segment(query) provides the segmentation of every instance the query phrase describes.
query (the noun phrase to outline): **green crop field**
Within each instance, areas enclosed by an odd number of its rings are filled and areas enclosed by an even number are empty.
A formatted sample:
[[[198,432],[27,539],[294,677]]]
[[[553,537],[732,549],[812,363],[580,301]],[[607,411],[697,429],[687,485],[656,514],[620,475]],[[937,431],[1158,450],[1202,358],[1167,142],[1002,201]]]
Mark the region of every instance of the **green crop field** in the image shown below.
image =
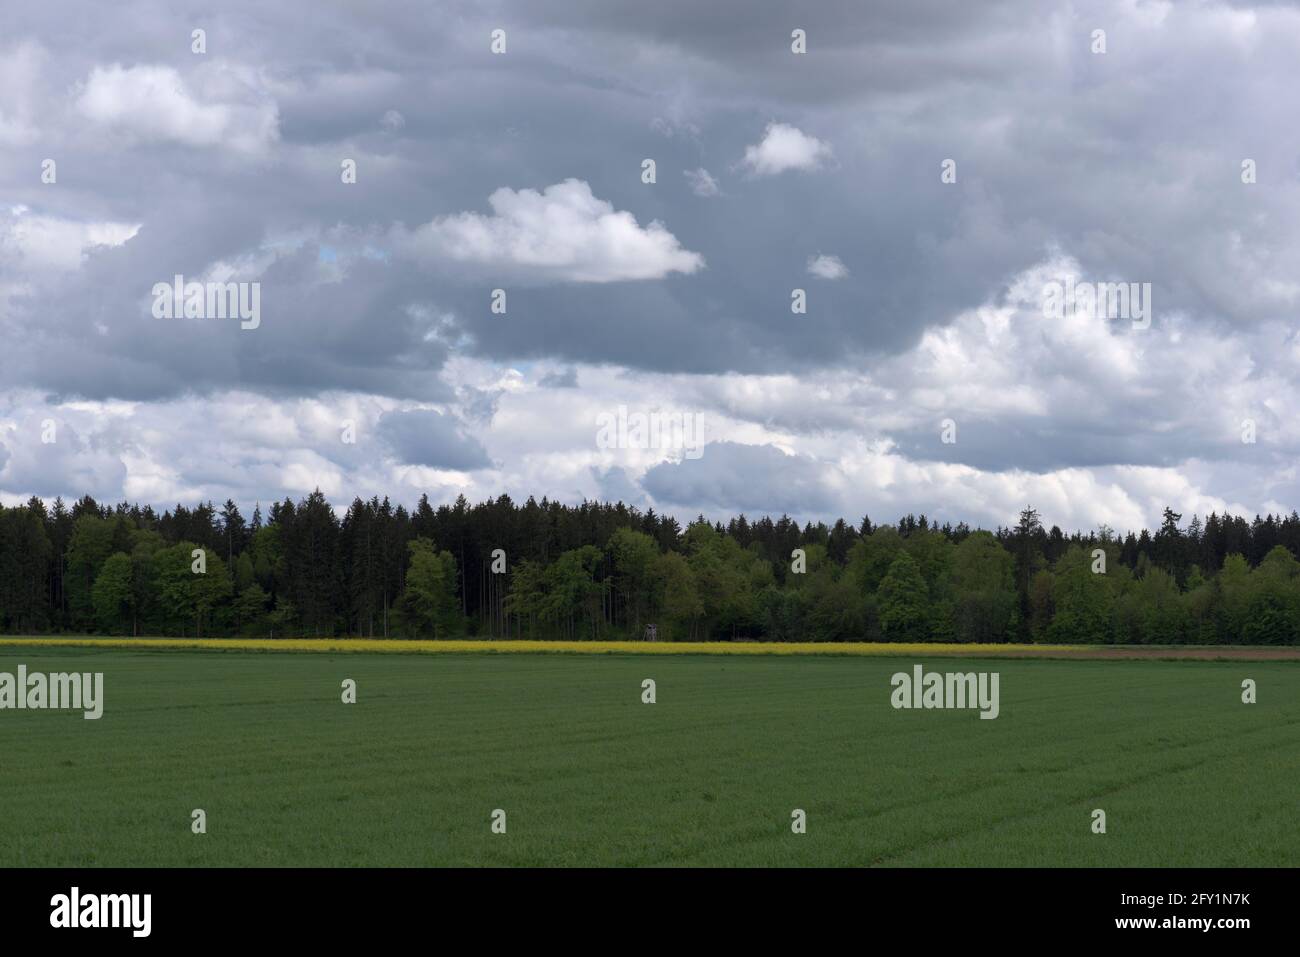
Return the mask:
[[[601,655],[402,655],[3,647],[0,671],[103,671],[104,715],[95,722],[69,711],[0,710],[0,866],[287,865],[932,865],[1235,866],[1300,864],[1300,665],[1288,662],[925,659],[927,670],[1000,672],[1000,717],[981,721],[976,711],[907,711],[890,707],[890,676],[921,659]],[[1241,703],[1241,680],[1258,682],[1258,704]],[[207,834],[191,833],[191,810],[207,812]],[[343,679],[357,681],[357,704],[340,702]],[[794,808],[807,811],[807,834],[791,833]],[[1106,834],[1090,832],[1094,808],[1107,812]],[[642,704],[641,682],[656,680],[657,703]],[[506,810],[506,834],[491,833],[491,814]]]

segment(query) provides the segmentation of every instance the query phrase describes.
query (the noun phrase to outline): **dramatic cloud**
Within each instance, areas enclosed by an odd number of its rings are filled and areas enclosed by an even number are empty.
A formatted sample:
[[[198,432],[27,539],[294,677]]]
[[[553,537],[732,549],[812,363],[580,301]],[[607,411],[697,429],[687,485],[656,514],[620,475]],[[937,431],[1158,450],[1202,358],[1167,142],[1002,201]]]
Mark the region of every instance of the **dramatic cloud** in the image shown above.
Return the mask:
[[[0,500],[89,493],[106,500],[266,502],[321,489],[340,501],[362,496],[619,498],[684,517],[785,510],[801,520],[915,512],[989,526],[1012,521],[1027,501],[1063,527],[1151,525],[1167,503],[1181,513],[1290,511],[1300,497],[1300,129],[1293,120],[1300,10],[1291,3],[1096,3],[1086,9],[1016,0],[988,4],[823,0],[791,16],[778,0],[455,4],[316,5],[306,27],[301,4],[227,0],[214,21],[136,1],[79,2],[7,8],[0,62]],[[218,320],[153,318],[149,291],[179,274],[195,281],[258,282],[263,316],[256,331]],[[697,460],[670,446],[602,447],[596,421],[619,410],[698,414],[708,441]],[[1150,284],[1150,324],[1044,308],[1044,287],[1064,282]],[[491,55],[489,31],[506,24],[511,52]],[[807,29],[808,53],[789,51],[792,26]],[[194,26],[207,27],[207,54],[190,52]],[[1105,26],[1109,53],[1091,52],[1091,32]],[[808,292],[807,314],[790,312],[793,288]],[[495,288],[509,294],[506,314],[489,309]],[[46,419],[59,423],[57,442],[40,441]],[[642,182],[644,159],[656,160],[658,182]]]

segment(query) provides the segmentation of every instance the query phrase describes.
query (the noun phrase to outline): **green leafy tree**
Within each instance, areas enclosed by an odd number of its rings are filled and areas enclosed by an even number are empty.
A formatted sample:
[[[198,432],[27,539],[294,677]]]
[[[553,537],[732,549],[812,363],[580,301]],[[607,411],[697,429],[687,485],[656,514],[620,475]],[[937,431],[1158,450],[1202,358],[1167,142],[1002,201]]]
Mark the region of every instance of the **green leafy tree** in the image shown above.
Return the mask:
[[[1134,592],[1139,604],[1141,620],[1141,641],[1150,644],[1175,644],[1185,641],[1188,628],[1187,610],[1174,576],[1163,568],[1153,565],[1147,570],[1146,576],[1134,585]]]
[[[1014,576],[1014,559],[989,532],[979,531],[968,536],[954,549],[952,557],[952,587],[951,620],[954,639],[963,642],[1000,642],[1008,640],[1012,635],[1018,607]]]
[[[617,605],[622,608],[625,623],[633,637],[641,637],[643,623],[655,614],[654,566],[659,556],[658,544],[649,535],[621,527],[608,540],[615,572],[615,593]]]
[[[702,638],[733,638],[760,630],[762,625],[762,611],[757,597],[761,590],[773,580],[771,565],[756,554],[743,548],[734,538],[719,535],[707,522],[699,521],[689,525],[685,538],[689,564],[696,580],[699,595],[704,607]]]
[[[1055,589],[1055,577],[1049,569],[1041,569],[1034,574],[1031,580],[1027,600],[1029,620],[1029,636],[1033,642],[1043,642],[1048,640],[1048,630],[1054,614],[1053,596]]]
[[[765,635],[770,641],[795,642],[809,639],[806,622],[810,600],[804,589],[781,589],[773,583],[765,586],[758,594],[757,599],[763,614]]]
[[[1253,572],[1254,585],[1243,635],[1245,643],[1255,645],[1271,645],[1295,643],[1300,632],[1300,590],[1296,589],[1300,581],[1300,565],[1285,546],[1278,545],[1271,549]]]
[[[256,579],[253,559],[248,551],[244,551],[235,559],[234,570],[234,586],[236,593],[242,594],[247,589],[254,584]]]
[[[277,601],[274,609],[267,617],[271,638],[277,637],[277,631],[279,637],[288,637],[293,630],[298,620],[298,611],[287,598],[281,597]]]
[[[119,551],[106,559],[95,581],[92,591],[93,603],[100,626],[113,635],[129,629],[133,635],[136,630],[135,610],[136,597],[133,585],[134,565],[130,556]]]
[[[161,619],[156,555],[166,547],[162,534],[153,529],[138,529],[133,534],[131,551],[134,610],[138,625],[161,631],[166,629]]]
[[[511,577],[511,587],[506,599],[506,610],[508,614],[516,616],[526,629],[530,638],[538,638],[537,629],[539,625],[545,626],[546,579],[546,567],[543,563],[525,559],[516,566]]]
[[[75,522],[68,548],[66,585],[69,614],[75,628],[89,630],[93,625],[95,618],[93,587],[102,565],[114,551],[114,523],[95,515],[83,514]]]
[[[862,594],[875,594],[886,576],[895,559],[904,549],[903,540],[896,529],[890,526],[880,526],[870,534],[859,539],[849,551],[848,570]]]
[[[1107,561],[1105,573],[1094,569],[1099,567],[1091,549],[1087,550],[1078,545],[1071,545],[1057,562],[1052,579],[1052,596],[1053,616],[1047,628],[1046,640],[1056,643],[1106,642],[1114,633],[1115,576],[1120,574],[1119,568]]]
[[[415,636],[431,634],[435,639],[447,637],[449,632],[455,630],[461,617],[456,592],[456,560],[449,551],[436,551],[433,541],[422,537],[407,543],[410,560],[407,572],[405,588],[398,601],[398,612],[408,631]]]
[[[919,566],[911,556],[904,551],[893,560],[878,590],[880,623],[884,640],[894,642],[917,642],[929,640],[930,635],[929,594]]]
[[[652,571],[657,598],[656,602],[664,620],[660,625],[660,638],[669,640],[694,639],[696,635],[696,628],[704,612],[704,604],[699,592],[694,573],[687,559],[680,553],[671,551],[660,555],[655,560]],[[669,634],[662,633],[666,625]]]
[[[1245,633],[1254,596],[1255,584],[1245,557],[1237,552],[1225,556],[1222,568],[1218,576],[1218,587],[1221,600],[1216,617],[1218,623],[1217,632],[1225,643],[1242,643],[1245,639]]]
[[[259,631],[265,617],[269,596],[260,585],[253,583],[239,592],[233,603],[237,631],[241,634],[254,634]]]
[[[255,579],[266,591],[272,591],[283,585],[288,577],[281,542],[281,531],[278,525],[268,525],[261,528],[254,534],[251,546],[252,558]]]
[[[907,536],[903,543],[903,550],[916,561],[929,590],[932,602],[938,603],[950,589],[955,547],[944,534],[936,530],[918,530]]]
[[[817,574],[812,576],[805,590],[808,601],[806,617],[807,636],[804,640],[819,642],[874,640],[879,636],[873,633],[873,628],[878,628],[875,612],[875,596],[862,594],[849,575]]]
[[[1183,597],[1188,623],[1188,640],[1193,643],[1210,644],[1216,641],[1214,617],[1217,605],[1221,600],[1217,579],[1206,579],[1198,565],[1192,565],[1188,571],[1186,587]]]
[[[601,619],[601,602],[605,587],[596,577],[596,569],[602,558],[600,550],[593,546],[587,545],[563,552],[547,571],[544,617],[560,628],[565,638],[597,638]]]
[[[233,590],[230,577],[225,565],[213,549],[200,549],[191,542],[181,542],[176,545],[158,552],[154,559],[159,592],[159,602],[165,616],[174,623],[193,621],[195,637],[202,637],[205,625],[216,608],[230,597]],[[203,572],[195,571],[196,551],[204,552]]]

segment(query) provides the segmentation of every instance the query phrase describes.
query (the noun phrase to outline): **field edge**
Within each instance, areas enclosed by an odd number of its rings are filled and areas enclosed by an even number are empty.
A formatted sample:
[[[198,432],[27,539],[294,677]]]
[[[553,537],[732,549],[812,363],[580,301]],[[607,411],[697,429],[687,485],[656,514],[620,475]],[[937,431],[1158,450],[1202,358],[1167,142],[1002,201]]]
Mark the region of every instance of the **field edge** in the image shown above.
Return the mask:
[[[1180,645],[1161,646],[908,643],[691,642],[482,640],[453,639],[433,640],[341,638],[313,639],[221,639],[0,636],[0,648],[71,648],[149,650],[195,650],[213,652],[436,654],[719,655],[854,657],[1032,658],[1070,660],[1300,661],[1300,647]]]

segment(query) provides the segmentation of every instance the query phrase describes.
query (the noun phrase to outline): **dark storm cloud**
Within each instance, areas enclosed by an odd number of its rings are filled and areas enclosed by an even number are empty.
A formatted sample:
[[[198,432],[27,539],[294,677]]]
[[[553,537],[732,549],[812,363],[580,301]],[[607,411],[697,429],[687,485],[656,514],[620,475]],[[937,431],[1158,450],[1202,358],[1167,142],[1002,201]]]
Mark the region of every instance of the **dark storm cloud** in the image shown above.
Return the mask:
[[[484,210],[494,189],[542,189],[572,176],[644,227],[655,220],[708,263],[700,273],[598,287],[559,280],[512,300],[513,323],[482,324],[493,272],[349,262],[328,282],[288,263],[275,265],[277,322],[246,342],[215,343],[212,332],[158,333],[94,351],[128,372],[61,371],[51,363],[19,363],[12,376],[66,392],[75,377],[86,394],[143,396],[238,383],[295,391],[357,387],[422,398],[437,392],[413,372],[435,374],[444,355],[423,346],[403,315],[412,307],[445,310],[476,354],[505,359],[546,356],[659,370],[766,372],[822,366],[906,349],[922,330],[995,293],[1001,283],[1058,244],[1097,272],[1161,284],[1164,307],[1243,322],[1290,313],[1294,303],[1259,280],[1300,267],[1294,216],[1297,132],[1278,125],[1264,142],[1252,128],[1278,114],[1271,102],[1295,67],[1276,70],[1273,91],[1239,49],[1189,12],[1174,7],[1157,26],[1103,6],[1085,16],[1039,4],[588,3],[447,5],[440,12],[415,3],[321,8],[312,25],[261,5],[231,4],[211,22],[198,6],[160,18],[145,8],[88,9],[100,46],[75,46],[69,27],[36,10],[19,14],[14,35],[31,32],[50,48],[48,95],[106,62],[169,64],[185,78],[205,62],[188,51],[189,29],[206,22],[210,56],[247,63],[276,109],[276,140],[256,157],[175,142],[119,141],[96,129],[66,134],[63,182],[78,200],[29,184],[20,195],[72,215],[92,198],[103,216],[143,224],[139,235],[45,305],[29,304],[18,319],[51,345],[79,342],[84,317],[129,321],[141,280],[260,250],[293,234],[331,231],[388,256],[391,223],[414,229],[439,217]],[[773,119],[791,124],[831,146],[835,162],[821,170],[748,178],[739,161]],[[812,283],[802,267],[818,251],[840,256],[851,276],[833,287]],[[703,165],[724,183],[724,195],[703,203],[680,175]],[[1236,176],[1242,151],[1259,155],[1264,182],[1245,194]],[[1096,23],[1111,24],[1110,52],[1090,55],[1087,35]],[[506,27],[512,44],[504,57],[486,52],[489,25]],[[791,289],[814,284],[807,317],[790,315]],[[798,58],[787,47],[792,26],[809,31],[811,52]],[[1282,65],[1283,47],[1263,39],[1254,58]],[[341,158],[358,159],[358,184],[339,184]],[[657,159],[659,183],[640,183],[641,158]],[[939,184],[939,162],[957,159],[958,183]],[[405,119],[396,131],[380,123],[389,108]],[[1192,92],[1212,71],[1215,85],[1199,100]]]
[[[1145,432],[1134,432],[1125,420],[1117,418],[1101,422],[1078,421],[1074,423],[1008,416],[995,421],[963,419],[956,422],[953,442],[945,443],[943,428],[915,429],[891,434],[899,451],[911,460],[957,463],[988,471],[997,471],[1010,467],[1043,473],[1070,467],[1092,468],[1119,465],[1173,467],[1185,460],[1188,448],[1196,448],[1198,459],[1211,460],[1234,458],[1242,455],[1242,443],[1224,439],[1208,443],[1203,433],[1187,425],[1154,436]]]
[[[456,470],[471,470],[490,466],[491,462],[481,444],[474,438],[464,435],[454,419],[433,410],[390,411],[382,416],[378,426],[380,435],[391,447],[399,461],[405,464]]]
[[[576,370],[572,368],[562,370],[546,374],[539,381],[540,386],[546,388],[578,388]]]
[[[604,470],[593,468],[592,473],[598,484],[601,500],[613,502],[620,501],[630,506],[644,508],[646,504],[645,490],[639,487],[627,470],[621,467],[614,466]]]

